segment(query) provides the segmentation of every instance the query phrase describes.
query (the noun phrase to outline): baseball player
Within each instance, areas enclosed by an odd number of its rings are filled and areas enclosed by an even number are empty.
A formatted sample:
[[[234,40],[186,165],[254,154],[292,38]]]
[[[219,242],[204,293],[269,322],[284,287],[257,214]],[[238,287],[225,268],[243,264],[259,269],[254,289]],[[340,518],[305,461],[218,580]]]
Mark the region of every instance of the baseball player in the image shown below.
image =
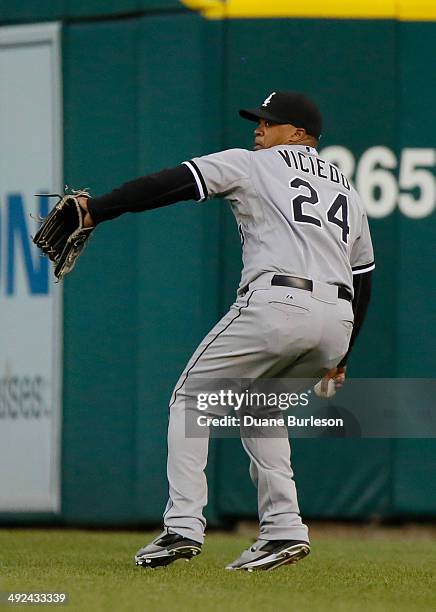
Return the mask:
[[[208,436],[188,438],[185,434],[185,412],[194,409],[195,395],[189,383],[197,377],[204,379],[245,379],[280,378],[316,380],[325,377],[333,379],[337,388],[344,383],[347,357],[363,323],[369,301],[374,258],[367,218],[358,194],[339,168],[317,156],[317,147],[322,128],[322,119],[317,106],[299,92],[274,91],[257,108],[239,111],[240,117],[256,122],[254,150],[232,149],[188,160],[176,167],[134,180],[103,196],[94,198],[80,197],[80,205],[86,210],[85,225],[90,227],[128,212],[137,212],[160,207],[184,200],[203,202],[212,197],[223,197],[228,200],[237,222],[242,241],[243,269],[236,299],[229,311],[201,342],[179,378],[170,401],[168,437],[168,466],[169,498],[164,514],[164,531],[154,541],[140,549],[135,556],[136,564],[151,568],[168,564],[180,558],[189,559],[201,553],[206,522],[202,511],[207,502],[207,485],[204,472],[208,451]],[[294,563],[310,553],[308,530],[300,516],[290,459],[290,449],[287,431],[273,437],[243,437],[242,442],[250,460],[250,475],[257,489],[260,529],[259,540],[226,568],[232,570],[272,569],[286,563]]]

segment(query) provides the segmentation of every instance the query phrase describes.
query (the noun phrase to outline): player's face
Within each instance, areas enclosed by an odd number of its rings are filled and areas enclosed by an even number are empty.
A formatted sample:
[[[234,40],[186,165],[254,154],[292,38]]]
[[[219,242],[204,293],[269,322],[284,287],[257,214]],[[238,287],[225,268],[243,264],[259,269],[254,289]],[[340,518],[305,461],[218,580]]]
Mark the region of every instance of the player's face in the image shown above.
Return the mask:
[[[254,131],[255,140],[254,143],[254,150],[267,149],[274,146],[292,143],[298,135],[298,132],[305,131],[288,124],[279,124],[260,118],[258,124]]]

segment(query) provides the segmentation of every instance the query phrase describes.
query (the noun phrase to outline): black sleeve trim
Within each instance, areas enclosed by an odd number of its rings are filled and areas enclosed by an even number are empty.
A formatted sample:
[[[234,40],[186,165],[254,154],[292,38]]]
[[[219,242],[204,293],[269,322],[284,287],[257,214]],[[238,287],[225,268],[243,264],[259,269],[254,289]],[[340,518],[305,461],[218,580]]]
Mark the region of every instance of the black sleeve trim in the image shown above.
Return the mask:
[[[140,212],[161,207],[181,201],[199,198],[199,193],[195,179],[191,170],[186,165],[182,164],[173,168],[163,170],[157,173],[142,177],[126,183],[109,193],[99,197],[88,199],[88,209],[95,224],[115,218],[126,212]]]
[[[372,287],[372,270],[364,273],[360,273],[353,277],[354,296],[352,305],[354,314],[354,325],[347,353],[338,365],[341,366],[345,366],[349,357],[355,341],[359,334],[364,322],[370,300]]]
[[[191,171],[195,179],[197,186],[199,194],[198,201],[205,201],[208,197],[208,190],[205,182],[200,170],[193,160],[183,162]]]
[[[375,268],[375,264],[374,261],[370,262],[371,263],[356,266],[352,267],[352,271],[353,275],[359,274],[373,270]]]

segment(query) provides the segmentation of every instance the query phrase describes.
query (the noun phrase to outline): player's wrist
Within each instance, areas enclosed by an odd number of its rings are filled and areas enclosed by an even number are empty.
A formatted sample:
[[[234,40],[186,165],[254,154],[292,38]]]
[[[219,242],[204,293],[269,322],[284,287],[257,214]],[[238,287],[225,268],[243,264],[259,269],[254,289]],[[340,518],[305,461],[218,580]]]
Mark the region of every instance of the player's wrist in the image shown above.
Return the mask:
[[[92,216],[89,211],[88,206],[88,198],[85,196],[79,196],[77,199],[79,204],[82,209],[86,213],[84,217],[83,222],[85,228],[94,227],[95,223]]]
[[[77,200],[82,209],[88,212],[88,197],[84,196],[79,196],[78,195]]]

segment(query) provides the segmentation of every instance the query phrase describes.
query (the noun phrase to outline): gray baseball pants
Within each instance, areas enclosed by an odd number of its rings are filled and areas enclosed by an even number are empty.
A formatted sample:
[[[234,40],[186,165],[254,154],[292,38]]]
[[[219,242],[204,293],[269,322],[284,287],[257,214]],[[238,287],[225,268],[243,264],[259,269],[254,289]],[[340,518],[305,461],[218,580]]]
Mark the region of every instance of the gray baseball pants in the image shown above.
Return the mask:
[[[337,298],[337,287],[314,281],[313,291],[270,285],[273,274],[267,272],[251,283],[247,294],[239,296],[228,312],[207,335],[193,354],[174,389],[171,400],[168,434],[168,464],[169,498],[164,515],[164,524],[171,531],[202,543],[206,524],[203,509],[207,502],[207,484],[204,472],[207,462],[209,438],[206,431],[204,437],[189,437],[185,435],[186,410],[197,410],[194,388],[190,383],[197,378],[210,379],[256,379],[273,377],[317,380],[338,364],[347,351],[352,330],[353,316],[351,302]],[[290,458],[290,444],[286,432],[277,430],[277,436],[260,437],[257,431],[255,437],[242,437],[242,444],[250,459],[250,475],[258,491],[258,507],[261,539],[272,540],[283,539],[309,541],[307,526],[301,520]]]

